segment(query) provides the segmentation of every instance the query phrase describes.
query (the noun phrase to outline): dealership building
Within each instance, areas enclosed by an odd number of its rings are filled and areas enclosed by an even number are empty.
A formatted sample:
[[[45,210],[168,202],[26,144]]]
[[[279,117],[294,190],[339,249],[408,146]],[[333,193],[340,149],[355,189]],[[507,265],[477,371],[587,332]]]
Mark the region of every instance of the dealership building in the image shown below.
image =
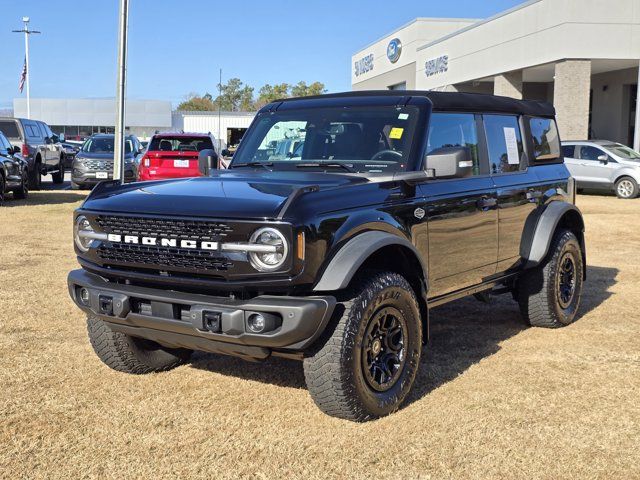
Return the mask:
[[[640,0],[532,0],[487,19],[459,19],[419,18],[403,26],[357,52],[352,58],[352,90],[379,89],[410,89],[488,93],[516,98],[542,100],[554,103],[562,139],[603,138],[640,148],[640,105],[638,101],[640,80]]]

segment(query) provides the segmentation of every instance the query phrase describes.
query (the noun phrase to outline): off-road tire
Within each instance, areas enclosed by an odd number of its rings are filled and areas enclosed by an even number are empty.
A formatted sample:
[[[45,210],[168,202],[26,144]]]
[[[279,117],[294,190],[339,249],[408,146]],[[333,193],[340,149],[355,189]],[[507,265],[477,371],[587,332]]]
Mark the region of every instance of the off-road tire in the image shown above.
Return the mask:
[[[582,290],[585,266],[583,260],[580,244],[574,233],[565,229],[558,229],[555,233],[546,258],[541,265],[525,272],[518,280],[517,291],[518,301],[521,313],[525,321],[533,327],[557,328],[568,325],[574,321],[579,307]],[[574,287],[572,297],[563,305],[560,288],[562,263],[566,261],[568,255],[574,266]]]
[[[375,272],[358,280],[336,307],[335,327],[329,329],[319,341],[319,345],[304,359],[303,366],[306,383],[312,398],[319,408],[328,415],[355,421],[364,421],[387,415],[398,409],[411,389],[419,367],[422,344],[422,326],[418,304],[414,291],[405,278],[398,274],[389,272]],[[407,335],[404,339],[405,359],[395,382],[387,391],[376,391],[367,383],[363,361],[363,353],[368,327],[378,314],[388,307],[393,308],[402,315],[405,322]]]
[[[622,177],[616,181],[615,186],[615,192],[618,198],[625,199],[632,199],[637,197],[639,192],[639,187],[637,182],[633,178],[629,177]],[[626,187],[628,188],[622,189],[622,185],[628,186]]]
[[[95,352],[102,362],[114,370],[132,374],[144,374],[169,370],[188,362],[192,351],[185,349],[171,349],[163,347],[152,341],[136,338],[110,329],[103,321],[89,314],[87,318],[87,325],[90,342]]]
[[[22,177],[22,182],[20,187],[16,189],[13,190],[14,199],[26,199],[28,196],[28,178],[27,173],[28,172],[24,171]]]
[[[38,159],[34,164],[32,169],[29,170],[29,190],[36,191],[41,189],[41,174],[40,170],[42,165]]]
[[[52,173],[52,182],[55,184],[60,184],[64,182],[64,171],[65,173],[64,164],[64,156],[61,156],[59,161],[58,168],[58,172],[56,173]]]

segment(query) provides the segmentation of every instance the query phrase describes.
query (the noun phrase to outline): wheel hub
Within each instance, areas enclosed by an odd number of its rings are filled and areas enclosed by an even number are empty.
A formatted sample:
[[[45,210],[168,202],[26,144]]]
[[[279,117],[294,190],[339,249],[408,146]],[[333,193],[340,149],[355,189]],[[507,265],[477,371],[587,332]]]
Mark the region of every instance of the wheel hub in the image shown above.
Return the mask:
[[[559,270],[557,278],[557,283],[558,299],[560,304],[563,309],[569,307],[574,297],[576,285],[576,265],[572,255],[567,252],[561,258],[559,265]]]

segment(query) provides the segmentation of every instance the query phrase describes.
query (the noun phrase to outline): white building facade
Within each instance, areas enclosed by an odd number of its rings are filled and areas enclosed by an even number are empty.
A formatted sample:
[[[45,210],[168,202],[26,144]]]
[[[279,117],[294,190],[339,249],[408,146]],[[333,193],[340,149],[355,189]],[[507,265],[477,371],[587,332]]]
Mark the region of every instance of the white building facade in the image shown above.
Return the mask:
[[[352,58],[352,86],[353,90],[376,89],[397,89],[438,90],[489,93],[517,98],[544,100],[554,104],[563,139],[604,138],[640,148],[640,108],[638,100],[640,67],[640,0],[532,0],[485,20],[453,19],[417,19],[356,53]]]

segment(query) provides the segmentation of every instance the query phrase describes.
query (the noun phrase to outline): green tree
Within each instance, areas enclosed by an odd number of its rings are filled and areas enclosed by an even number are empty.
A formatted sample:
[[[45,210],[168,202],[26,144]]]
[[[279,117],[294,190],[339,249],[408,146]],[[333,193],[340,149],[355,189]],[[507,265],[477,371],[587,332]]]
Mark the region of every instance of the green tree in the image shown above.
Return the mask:
[[[320,95],[326,93],[325,85],[321,82],[316,81],[308,85],[303,81],[301,81],[291,88],[291,96],[296,97],[303,97],[307,96]]]
[[[275,100],[283,98],[287,98],[290,96],[289,92],[291,88],[290,84],[284,83],[272,85],[267,84],[260,88],[256,105],[259,108]]]
[[[218,84],[218,86],[220,93],[214,102],[216,109],[220,106],[220,109],[226,111],[246,111],[255,109],[254,108],[253,96],[254,88],[244,84],[239,78],[232,78],[225,84]]]
[[[207,96],[201,97],[194,93],[190,93],[190,94],[186,96],[185,100],[178,105],[177,110],[188,111],[212,111],[216,110],[216,107],[212,101],[210,95],[208,99]]]

